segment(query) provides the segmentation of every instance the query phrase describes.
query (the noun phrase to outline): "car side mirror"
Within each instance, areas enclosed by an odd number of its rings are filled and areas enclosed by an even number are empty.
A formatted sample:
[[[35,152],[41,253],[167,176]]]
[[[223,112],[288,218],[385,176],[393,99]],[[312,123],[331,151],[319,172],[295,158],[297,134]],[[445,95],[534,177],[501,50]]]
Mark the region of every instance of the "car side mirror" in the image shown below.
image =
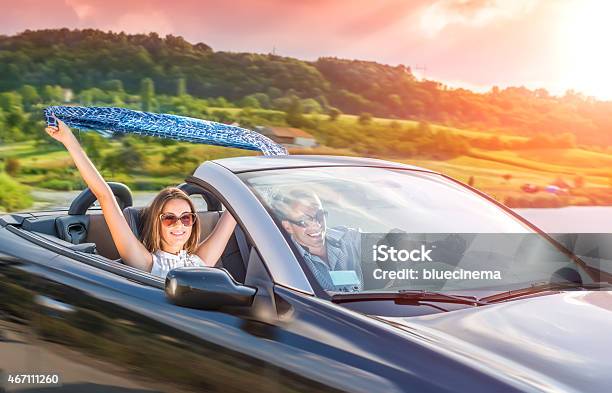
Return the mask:
[[[237,283],[225,269],[206,267],[180,267],[170,271],[166,277],[165,286],[165,292],[167,297],[172,303],[182,306],[207,310],[215,310],[224,307],[247,307],[251,305],[256,293],[257,289]]]

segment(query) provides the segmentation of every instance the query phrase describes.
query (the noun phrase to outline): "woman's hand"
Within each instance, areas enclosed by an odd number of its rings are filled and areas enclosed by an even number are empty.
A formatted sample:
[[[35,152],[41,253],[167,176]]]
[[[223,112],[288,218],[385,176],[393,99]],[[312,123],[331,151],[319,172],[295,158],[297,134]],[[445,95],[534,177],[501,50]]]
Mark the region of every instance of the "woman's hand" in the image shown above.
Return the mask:
[[[74,136],[70,128],[63,122],[53,115],[53,116],[58,126],[49,126],[45,128],[45,131],[53,138],[65,145],[73,140]]]

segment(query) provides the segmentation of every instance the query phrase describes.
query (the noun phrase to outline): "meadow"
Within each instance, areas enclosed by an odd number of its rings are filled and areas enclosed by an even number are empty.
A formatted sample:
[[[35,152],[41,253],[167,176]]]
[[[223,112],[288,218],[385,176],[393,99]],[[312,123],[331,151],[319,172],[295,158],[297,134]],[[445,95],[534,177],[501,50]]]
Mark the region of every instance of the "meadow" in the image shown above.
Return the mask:
[[[404,155],[401,151],[373,151],[372,146],[390,135],[417,130],[424,125],[417,121],[371,118],[365,125],[357,115],[340,115],[332,122],[327,115],[312,114],[304,116],[316,126],[309,130],[322,145],[315,148],[290,148],[291,154],[326,154],[367,156],[397,161],[430,169],[450,176],[474,187],[513,207],[555,207],[569,205],[612,205],[612,193],[610,175],[612,171],[612,154],[577,146],[568,148],[488,149],[473,147],[469,144],[495,137],[502,144],[525,143],[529,137],[428,124],[427,129],[431,135],[446,134],[471,146],[464,151],[456,152],[448,157],[422,153],[413,149]],[[134,190],[159,190],[165,186],[178,184],[202,162],[218,158],[257,154],[249,151],[144,138],[127,137],[121,140],[103,138],[92,132],[78,132],[85,149],[94,155],[93,159],[107,180],[124,182]],[[9,162],[13,162],[12,175],[22,186],[62,191],[83,189],[84,185],[64,148],[55,142],[42,140],[4,144],[0,146],[0,158],[6,167]],[[568,191],[557,195],[541,191],[531,195],[520,189],[525,183],[543,188],[548,184],[567,184]],[[133,151],[142,157],[128,168],[106,166],[100,157],[109,156],[120,162],[122,152],[127,156]],[[240,117],[243,113],[241,108],[210,108],[209,112],[223,111],[230,117]],[[324,142],[333,138],[353,138],[355,143],[347,143],[342,139],[336,140],[342,147],[327,146]],[[261,115],[282,116],[284,112],[259,109]],[[3,210],[14,210],[24,205],[14,204]],[[397,139],[389,141],[391,145],[397,144]]]
[[[28,209],[33,202],[27,187],[61,191],[82,189],[84,185],[63,148],[44,134],[41,112],[46,107],[56,105],[115,106],[145,111],[184,115],[226,123],[236,122],[247,129],[257,126],[290,126],[309,131],[320,145],[313,149],[292,149],[291,153],[356,155],[404,162],[440,171],[476,187],[512,207],[550,207],[570,205],[611,205],[612,133],[612,101],[600,101],[571,90],[556,96],[543,89],[492,86],[488,92],[475,92],[415,76],[409,67],[330,57],[309,61],[267,54],[217,52],[204,43],[191,44],[181,37],[104,32],[97,30],[50,29],[0,37],[0,69],[0,117],[0,210]],[[201,162],[215,158],[254,153],[135,137],[105,139],[94,133],[81,133],[83,147],[107,179],[125,182],[134,190],[153,190],[182,181]]]

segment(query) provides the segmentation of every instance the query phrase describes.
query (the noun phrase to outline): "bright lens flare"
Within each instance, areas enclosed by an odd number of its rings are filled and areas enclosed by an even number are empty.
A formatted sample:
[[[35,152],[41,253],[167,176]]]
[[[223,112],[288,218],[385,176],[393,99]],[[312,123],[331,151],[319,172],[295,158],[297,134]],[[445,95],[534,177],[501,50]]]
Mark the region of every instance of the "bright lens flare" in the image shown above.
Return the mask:
[[[612,99],[612,50],[610,50],[610,41],[612,37],[612,1],[604,0],[581,0],[572,3],[568,11],[566,21],[563,26],[560,45],[565,56],[563,69],[565,70],[561,84],[567,87],[601,99]]]

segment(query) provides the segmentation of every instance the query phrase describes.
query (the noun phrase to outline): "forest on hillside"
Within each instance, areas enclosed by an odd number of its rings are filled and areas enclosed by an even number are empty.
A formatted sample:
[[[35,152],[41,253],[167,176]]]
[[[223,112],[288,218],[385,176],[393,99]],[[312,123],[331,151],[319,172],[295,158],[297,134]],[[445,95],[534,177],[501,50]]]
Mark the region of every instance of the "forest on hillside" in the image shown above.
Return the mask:
[[[82,104],[101,101],[96,95],[117,92],[117,98],[138,94],[143,91],[143,80],[150,81],[157,94],[173,96],[189,95],[195,98],[211,100],[211,106],[223,106],[227,103],[257,108],[287,110],[297,96],[307,111],[330,113],[367,114],[380,117],[425,121],[445,125],[521,135],[544,134],[574,134],[577,144],[605,146],[612,144],[612,102],[599,101],[571,91],[562,96],[553,96],[543,89],[531,90],[523,87],[493,88],[488,93],[478,93],[463,89],[451,89],[439,82],[417,79],[406,65],[390,66],[367,61],[321,58],[313,62],[269,54],[235,53],[216,51],[204,43],[192,44],[177,36],[161,37],[155,33],[132,35],[91,30],[51,30],[28,31],[12,36],[0,36],[0,93],[21,90],[25,106],[59,99],[61,89],[71,89]],[[39,96],[27,97],[28,91],[23,91],[24,86],[32,86]]]

